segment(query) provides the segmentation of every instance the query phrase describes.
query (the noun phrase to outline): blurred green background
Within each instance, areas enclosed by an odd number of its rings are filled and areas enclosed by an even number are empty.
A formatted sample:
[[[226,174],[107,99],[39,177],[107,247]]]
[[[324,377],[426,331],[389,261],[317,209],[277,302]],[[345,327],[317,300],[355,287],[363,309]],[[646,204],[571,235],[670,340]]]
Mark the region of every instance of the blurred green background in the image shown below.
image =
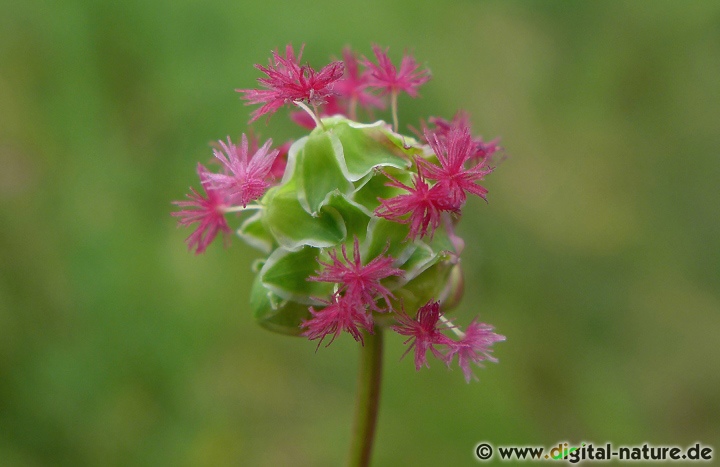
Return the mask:
[[[468,244],[463,258],[468,292],[455,318],[464,326],[478,313],[509,339],[495,346],[500,363],[477,372],[481,382],[466,384],[461,373],[434,362],[431,369],[415,372],[411,359],[399,360],[404,349],[401,336],[388,335],[383,396],[374,461],[376,465],[473,465],[476,443],[553,445],[559,442],[689,444],[698,441],[720,448],[720,215],[720,3],[713,1],[368,1],[364,2],[82,1],[2,1],[0,29],[0,466],[109,466],[340,465],[346,458],[354,400],[357,346],[347,335],[316,353],[314,342],[271,334],[256,325],[248,309],[250,265],[259,254],[235,238],[227,250],[218,242],[202,257],[188,253],[183,241],[190,231],[176,229],[171,204],[196,184],[195,163],[210,158],[209,142],[245,132],[252,107],[245,107],[233,89],[255,87],[255,63],[266,63],[271,48],[306,43],[305,59],[319,67],[348,44],[368,55],[372,42],[387,46],[396,60],[406,47],[434,71],[419,100],[400,99],[401,127],[431,115],[449,117],[460,107],[470,112],[476,133],[501,138],[508,157],[487,180],[491,202],[469,201],[460,231]],[[280,113],[254,130],[279,142],[302,133]]]

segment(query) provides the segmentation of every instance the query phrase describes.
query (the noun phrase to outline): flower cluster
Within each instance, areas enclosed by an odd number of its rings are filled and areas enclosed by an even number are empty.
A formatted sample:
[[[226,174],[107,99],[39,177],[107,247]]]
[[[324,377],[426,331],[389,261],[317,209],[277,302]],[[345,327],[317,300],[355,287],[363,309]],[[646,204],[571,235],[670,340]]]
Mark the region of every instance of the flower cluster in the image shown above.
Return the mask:
[[[302,327],[307,329],[303,334],[311,339],[320,338],[320,343],[326,335],[333,333],[335,338],[341,330],[346,330],[357,340],[362,342],[362,336],[356,326],[361,326],[368,332],[373,333],[373,318],[367,311],[386,312],[393,310],[389,299],[395,297],[380,281],[392,276],[404,276],[404,270],[392,267],[394,259],[383,253],[364,265],[361,260],[359,241],[356,235],[353,245],[353,260],[348,259],[345,243],[341,247],[343,261],[338,259],[336,250],[332,250],[328,252],[332,262],[328,263],[318,260],[323,269],[319,275],[309,277],[308,280],[338,284],[339,288],[333,294],[333,299],[326,308],[317,312],[311,308],[312,319],[303,322]],[[386,306],[383,310],[377,305],[377,299],[383,299]]]
[[[271,139],[262,144],[258,138],[242,135],[238,144],[219,140],[213,154],[218,170],[214,172],[199,164],[197,170],[204,195],[192,188],[187,200],[174,203],[182,209],[174,214],[182,226],[197,225],[187,240],[190,249],[202,254],[218,234],[229,234],[228,215],[242,218],[237,235],[267,255],[260,263],[249,303],[260,324],[274,331],[318,340],[318,346],[330,335],[328,346],[344,331],[363,344],[363,336],[383,326],[407,337],[408,351],[414,350],[415,367],[427,366],[428,353],[449,366],[456,360],[468,381],[473,378],[471,366],[494,360],[491,346],[505,337],[495,333],[492,326],[474,320],[463,331],[444,316],[462,295],[462,272],[459,258],[464,243],[453,231],[470,194],[486,200],[488,190],[478,183],[493,171],[491,164],[500,146],[473,135],[468,116],[460,111],[449,121],[435,116],[422,123],[416,138],[398,133],[397,101],[401,93],[417,98],[419,88],[430,79],[430,73],[406,52],[396,68],[385,49],[373,45],[374,60],[345,49],[341,58],[317,71],[301,61],[302,54],[288,45],[284,54],[274,50],[268,66],[255,65],[265,75],[258,80],[262,89],[238,89],[248,104],[261,105],[252,114],[251,122],[289,105],[299,110],[290,114],[292,120],[311,131],[305,136],[274,149]],[[359,123],[358,113],[371,117],[389,106],[393,122]]]
[[[418,310],[415,318],[410,317],[403,311],[398,315],[398,324],[391,328],[401,335],[410,336],[404,343],[410,343],[406,353],[415,348],[415,365],[418,370],[428,363],[426,359],[428,349],[435,356],[445,362],[448,366],[452,363],[454,355],[458,355],[458,362],[468,382],[473,378],[470,363],[479,365],[486,360],[494,362],[498,361],[491,354],[491,347],[494,342],[504,341],[505,337],[493,332],[493,326],[473,321],[463,333],[449,323],[440,312],[440,306],[438,302],[429,301]],[[455,331],[460,338],[456,341],[447,337],[441,330],[450,329]],[[445,355],[440,351],[441,347],[447,349]],[[443,320],[442,326],[437,324]]]

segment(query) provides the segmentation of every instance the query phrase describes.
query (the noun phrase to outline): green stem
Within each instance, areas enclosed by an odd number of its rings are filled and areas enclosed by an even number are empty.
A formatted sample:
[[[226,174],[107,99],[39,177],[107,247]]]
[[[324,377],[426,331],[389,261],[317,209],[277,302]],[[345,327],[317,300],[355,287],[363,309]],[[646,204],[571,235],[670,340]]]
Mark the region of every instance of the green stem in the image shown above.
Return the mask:
[[[382,365],[382,353],[383,343],[382,328],[375,326],[373,335],[366,334],[364,338],[364,345],[361,349],[358,380],[358,390],[356,404],[355,418],[349,465],[353,467],[367,467],[370,463],[379,405]]]

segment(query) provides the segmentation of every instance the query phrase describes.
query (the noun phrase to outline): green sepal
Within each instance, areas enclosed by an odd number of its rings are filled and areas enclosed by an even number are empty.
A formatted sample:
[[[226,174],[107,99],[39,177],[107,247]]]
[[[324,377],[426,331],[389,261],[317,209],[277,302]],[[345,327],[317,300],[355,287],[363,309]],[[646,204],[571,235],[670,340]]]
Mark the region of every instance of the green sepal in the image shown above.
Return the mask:
[[[439,297],[444,313],[450,312],[459,305],[464,293],[464,274],[460,263],[456,263],[451,269],[448,278],[446,286]]]
[[[405,284],[419,275],[424,271],[436,263],[439,259],[440,255],[432,250],[428,245],[418,240],[414,245],[415,247],[411,254],[403,264],[402,267],[405,272],[404,277],[399,279],[398,282]]]
[[[340,167],[348,180],[355,182],[370,173],[374,168],[384,166],[400,168],[407,168],[411,166],[411,157],[412,151],[405,151],[402,145],[398,143],[398,139],[389,137],[390,131],[385,129],[386,123],[381,121],[371,124],[359,124],[343,119],[327,119],[328,130],[341,142],[342,153],[338,153]]]
[[[267,254],[270,253],[275,245],[274,237],[270,233],[264,225],[262,212],[258,211],[253,215],[245,220],[237,231],[237,235],[242,238],[245,242],[254,247]]]
[[[289,250],[296,250],[304,246],[324,247],[333,246],[344,240],[346,236],[346,229],[343,219],[335,209],[322,209],[317,216],[313,216],[303,209],[299,201],[295,182],[291,181],[286,184],[270,190],[262,200],[266,203],[265,216],[265,224],[280,245]]]
[[[368,175],[356,183],[356,190],[353,196],[353,200],[364,206],[370,211],[374,211],[380,204],[379,199],[389,199],[399,195],[407,194],[406,190],[388,185],[390,179],[381,173],[374,173]],[[412,186],[412,178],[407,171],[389,167],[382,170],[407,186]]]
[[[336,210],[342,218],[345,226],[346,234],[345,242],[351,245],[355,235],[361,242],[365,239],[371,217],[372,214],[361,205],[338,193],[332,193],[328,198],[328,202],[324,208],[325,209],[331,208]]]
[[[407,225],[393,222],[383,218],[373,217],[368,224],[368,233],[364,247],[364,251],[368,258],[373,258],[381,254],[387,246],[388,248],[385,254],[396,258],[396,267],[402,264],[412,253],[416,247],[413,243],[405,241],[409,230]]]
[[[343,174],[339,166],[338,160],[342,157],[342,144],[334,134],[327,132],[314,132],[309,137],[298,154],[296,162],[296,173],[295,178],[298,190],[298,200],[305,211],[312,215],[316,216],[321,207],[327,203],[327,197],[334,193],[349,195],[353,192],[354,186]]]
[[[292,143],[288,151],[287,161],[281,184],[282,185],[286,184],[291,179],[295,177],[295,174],[297,165],[298,157],[301,153],[304,146],[309,137],[305,136]]]
[[[456,263],[459,252],[456,251],[444,223],[434,232],[432,238],[426,238],[416,241],[418,248],[411,258],[403,266],[406,271],[406,280],[410,281],[415,277],[440,262]],[[446,222],[452,222],[448,215],[444,220]]]
[[[263,286],[284,300],[290,300],[306,304],[316,304],[320,303],[312,297],[324,297],[330,294],[332,290],[332,284],[324,282],[308,281],[308,277],[316,275],[316,271],[320,268],[317,259],[320,250],[312,247],[304,247],[296,251],[291,251],[281,248],[276,249],[267,259],[258,275]]]
[[[258,274],[256,277],[251,290],[250,302],[250,306],[255,318],[260,325],[271,331],[283,334],[295,336],[300,335],[302,331],[301,325],[303,321],[310,318],[310,314],[307,305],[296,302],[283,299],[264,287]]]
[[[424,305],[430,300],[439,300],[445,288],[452,269],[454,265],[446,255],[441,255],[438,262],[424,271],[401,287],[392,291],[396,298],[393,308],[399,310],[402,305],[410,316],[414,316],[418,308]]]
[[[453,222],[448,215],[441,224],[438,229],[436,229],[431,239],[423,239],[430,247],[434,251],[448,251],[459,255],[460,253],[456,248],[450,238],[450,234],[452,230],[448,231],[447,222]],[[448,228],[452,229],[452,225]]]

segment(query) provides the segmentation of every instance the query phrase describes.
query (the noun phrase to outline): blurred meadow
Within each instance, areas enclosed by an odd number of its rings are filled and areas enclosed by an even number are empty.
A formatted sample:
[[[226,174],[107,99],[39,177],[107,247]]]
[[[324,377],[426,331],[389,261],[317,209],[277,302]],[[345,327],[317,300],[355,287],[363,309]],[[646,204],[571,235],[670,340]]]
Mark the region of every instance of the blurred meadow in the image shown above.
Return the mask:
[[[481,381],[466,384],[459,369],[447,370],[439,361],[417,373],[398,335],[388,335],[374,465],[476,465],[473,451],[478,442],[554,446],[560,441],[626,444],[689,445],[697,441],[720,449],[720,95],[720,3],[715,1],[444,1],[291,2],[42,0],[1,1],[0,32],[0,466],[334,466],[345,462],[355,395],[357,345],[348,335],[315,352],[315,343],[270,333],[256,325],[248,309],[251,263],[260,255],[235,237],[226,250],[218,240],[204,256],[189,254],[183,241],[190,231],[176,228],[171,201],[181,199],[196,180],[195,163],[211,158],[209,142],[248,131],[249,112],[233,89],[256,87],[255,63],[266,64],[271,48],[306,44],[304,59],[320,67],[348,45],[367,55],[373,42],[388,47],[396,60],[406,48],[434,71],[419,100],[400,97],[401,128],[432,115],[451,117],[459,107],[470,112],[475,132],[489,139],[499,136],[508,156],[487,179],[489,203],[470,199],[459,230],[465,241],[466,296],[454,317],[464,326],[478,313],[508,339],[494,347],[500,363],[475,372]],[[257,133],[279,142],[303,134],[281,112],[252,126]]]

